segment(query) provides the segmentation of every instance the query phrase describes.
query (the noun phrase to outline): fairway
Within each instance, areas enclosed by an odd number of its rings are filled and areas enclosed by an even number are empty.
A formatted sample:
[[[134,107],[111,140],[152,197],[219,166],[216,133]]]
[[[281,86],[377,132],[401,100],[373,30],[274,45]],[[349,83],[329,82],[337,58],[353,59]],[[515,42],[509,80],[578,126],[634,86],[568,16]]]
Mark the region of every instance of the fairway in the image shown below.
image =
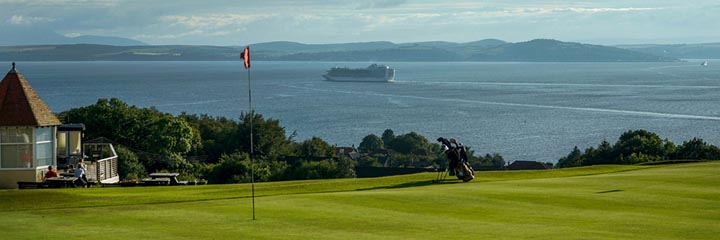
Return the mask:
[[[478,172],[476,180],[465,184],[455,180],[433,185],[434,173],[367,179],[349,179],[279,182],[256,184],[257,220],[252,221],[250,184],[166,187],[17,190],[0,190],[0,239],[716,239],[720,234],[720,162],[651,166],[597,166],[558,170]]]

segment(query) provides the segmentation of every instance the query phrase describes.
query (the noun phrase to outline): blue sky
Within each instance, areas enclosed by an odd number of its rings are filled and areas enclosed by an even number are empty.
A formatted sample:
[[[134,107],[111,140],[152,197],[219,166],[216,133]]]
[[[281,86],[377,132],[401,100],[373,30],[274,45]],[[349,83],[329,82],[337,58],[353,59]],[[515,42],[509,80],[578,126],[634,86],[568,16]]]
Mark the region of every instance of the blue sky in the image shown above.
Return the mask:
[[[235,45],[271,41],[294,41],[308,43],[326,43],[380,41],[404,42],[435,41],[467,42],[488,38],[496,38],[513,42],[544,38],[602,44],[635,43],[681,43],[720,42],[720,1],[692,1],[670,0],[642,1],[638,0],[537,1],[532,0],[510,1],[465,1],[339,0],[317,1],[305,0],[253,1],[147,0],[141,1],[119,0],[45,0],[41,1],[23,0],[0,0],[0,31],[53,31],[66,36],[91,35],[115,36],[136,39],[150,44]]]

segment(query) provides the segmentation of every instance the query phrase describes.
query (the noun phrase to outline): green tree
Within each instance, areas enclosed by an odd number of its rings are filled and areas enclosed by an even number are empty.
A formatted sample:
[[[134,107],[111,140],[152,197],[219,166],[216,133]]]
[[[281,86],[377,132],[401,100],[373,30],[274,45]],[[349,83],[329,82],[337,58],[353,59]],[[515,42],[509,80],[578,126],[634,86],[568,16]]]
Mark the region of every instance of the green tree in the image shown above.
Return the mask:
[[[427,139],[423,136],[415,132],[411,132],[406,134],[400,135],[394,138],[390,143],[390,148],[400,153],[406,154],[411,153],[416,153],[424,151],[428,151],[431,149],[431,145]]]
[[[569,167],[573,167],[582,166],[583,164],[583,155],[582,153],[576,145],[571,152],[566,156],[558,160],[558,167],[562,168]]]
[[[120,146],[116,146],[115,150],[118,157],[118,172],[120,179],[124,181],[129,180],[138,180],[146,175],[146,171],[143,165],[139,163],[138,157],[135,153],[128,149],[124,147]]]
[[[317,161],[300,161],[292,169],[290,174],[292,179],[318,179],[341,178],[350,178],[355,177],[354,164],[351,159],[343,158],[337,159],[329,159]]]
[[[216,163],[222,154],[228,154],[239,150],[237,135],[238,122],[224,117],[212,117],[205,114],[201,115],[191,115],[184,113],[178,117],[185,119],[193,128],[197,130],[202,142],[201,148],[195,148],[188,154],[197,155],[207,155],[208,162],[212,163]]]
[[[250,152],[250,121],[252,117],[253,133],[254,156],[276,160],[281,156],[289,155],[290,150],[289,145],[291,141],[286,135],[285,129],[280,124],[279,120],[270,119],[266,119],[260,114],[255,113],[251,114],[243,113],[240,118],[241,120],[238,127],[236,140],[239,141],[239,149],[243,152]]]
[[[169,114],[162,113],[153,108],[138,108],[127,104],[116,98],[110,99],[99,99],[96,104],[69,110],[61,114],[62,119],[86,124],[85,138],[91,139],[101,137],[105,137],[129,147],[139,154],[139,159],[145,166],[146,170],[153,171],[173,166],[157,164],[161,162],[173,162],[175,166],[186,166],[187,164],[181,156],[200,145],[201,139],[188,123],[180,118],[176,118]],[[156,159],[170,159],[173,161],[160,161]]]
[[[684,143],[677,147],[677,150],[674,156],[677,159],[685,159],[708,160],[720,160],[720,149],[716,146],[708,144],[703,140],[699,138],[693,138],[692,140],[683,142]]]
[[[650,161],[664,159],[667,155],[666,142],[661,139],[657,134],[644,130],[631,130],[622,134],[614,147],[616,155],[630,156],[634,153],[637,155],[642,154],[644,158],[625,158],[625,163],[636,163],[634,162],[627,162],[641,159]]]
[[[255,161],[254,169],[250,170],[253,166],[248,154],[246,153],[234,153],[230,154],[223,154],[220,159],[219,163],[214,166],[208,176],[208,182],[213,184],[234,183],[247,183],[252,181],[253,173],[255,181],[260,182],[269,181],[273,175],[271,169],[275,166],[277,170],[278,165],[273,165],[271,162]]]
[[[390,147],[391,142],[395,139],[395,135],[392,129],[387,129],[382,133],[381,137],[383,141],[385,150],[386,149],[389,149]]]
[[[383,139],[374,134],[370,134],[363,138],[361,143],[359,144],[358,148],[359,152],[364,153],[372,153],[384,148],[384,143]]]
[[[313,138],[306,140],[299,144],[297,154],[302,158],[331,158],[335,156],[335,151],[333,147],[329,144],[323,140],[317,137],[313,137]]]

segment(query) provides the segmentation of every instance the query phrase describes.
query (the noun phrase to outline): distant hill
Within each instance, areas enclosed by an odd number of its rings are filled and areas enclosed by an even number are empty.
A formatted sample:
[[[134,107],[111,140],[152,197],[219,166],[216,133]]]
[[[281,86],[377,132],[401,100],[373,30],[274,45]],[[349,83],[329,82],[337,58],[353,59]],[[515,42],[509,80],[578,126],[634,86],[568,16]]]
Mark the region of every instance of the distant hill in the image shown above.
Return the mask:
[[[239,47],[197,46],[175,46],[171,45],[163,46],[114,46],[91,44],[73,44],[71,45],[46,45],[28,46],[0,47],[0,61],[216,61],[234,60],[239,58],[239,53],[243,49]]]
[[[720,43],[704,43],[700,44],[646,44],[624,45],[618,45],[617,47],[630,50],[666,57],[692,59],[720,59]]]
[[[440,41],[407,43],[377,42],[344,43],[336,44],[306,44],[294,42],[271,42],[252,44],[251,48],[253,60],[280,61],[541,61],[578,62],[634,62],[677,61],[673,58],[660,56],[613,47],[565,42],[546,39],[539,39],[517,43],[510,43],[495,39],[487,39],[478,41],[463,43],[444,42]],[[88,61],[101,60],[134,61],[211,61],[238,60],[242,46],[194,46],[176,45],[154,46],[143,45],[129,46],[116,46],[93,44],[68,44],[66,45],[40,45],[0,47],[0,61]],[[113,39],[97,38],[93,41]],[[125,43],[132,45],[131,41]]]
[[[2,26],[0,29],[1,32],[7,32],[13,34],[4,34],[2,38],[0,38],[0,46],[16,46],[39,45],[68,44],[96,44],[120,46],[134,46],[147,45],[146,43],[131,39],[126,38],[105,36],[83,35],[75,37],[67,37],[53,31],[49,31],[41,29],[24,29],[18,32],[16,28],[6,26]]]
[[[548,39],[536,39],[530,41],[511,44],[505,44],[494,47],[473,55],[468,58],[468,60],[475,61],[545,61],[568,62],[645,62],[672,61],[676,59],[666,57],[656,56],[651,54],[641,53],[613,47],[568,42],[564,42]]]
[[[78,37],[68,38],[68,44],[96,44],[103,45],[126,46],[138,46],[147,45],[146,43],[132,39],[119,37],[100,36],[88,35],[83,35]]]

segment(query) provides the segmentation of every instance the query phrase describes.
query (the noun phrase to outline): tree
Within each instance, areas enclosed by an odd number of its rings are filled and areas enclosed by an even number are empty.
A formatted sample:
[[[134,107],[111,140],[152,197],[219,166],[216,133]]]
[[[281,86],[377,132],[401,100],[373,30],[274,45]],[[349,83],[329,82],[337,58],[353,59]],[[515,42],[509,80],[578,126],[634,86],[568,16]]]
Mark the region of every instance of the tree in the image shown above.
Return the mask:
[[[213,167],[208,177],[208,182],[213,184],[234,183],[250,183],[253,172],[255,181],[262,182],[269,181],[273,175],[272,170],[281,171],[285,170],[279,167],[282,165],[277,165],[270,162],[265,162],[255,161],[254,169],[251,170],[252,162],[247,153],[234,153],[230,154],[224,154],[222,155],[218,164]]]
[[[666,158],[667,154],[665,142],[656,134],[645,130],[631,130],[622,134],[614,147],[616,155],[631,156],[634,152],[636,155],[643,154],[644,158],[633,158],[633,160],[637,160],[641,159],[648,160],[657,160]],[[636,162],[626,162],[631,164]]]
[[[427,139],[423,136],[415,132],[411,132],[406,134],[400,135],[394,138],[390,143],[390,148],[400,153],[408,154],[409,153],[419,153],[417,152],[427,151],[431,149],[431,145]]]
[[[135,153],[124,147],[120,146],[116,146],[115,150],[118,157],[118,172],[120,179],[124,181],[129,180],[138,180],[145,176],[146,171],[143,165],[138,162],[138,157]]]
[[[705,141],[699,138],[693,138],[692,140],[683,142],[680,146],[678,146],[674,157],[678,159],[685,159],[708,160],[716,160],[720,159],[720,149],[716,146],[707,144]]]
[[[576,145],[571,152],[566,156],[558,160],[558,167],[562,168],[569,167],[573,167],[582,166],[583,164],[583,155],[582,153]]]
[[[585,156],[585,160],[582,165],[612,164],[616,164],[619,163],[618,156],[615,155],[613,148],[610,143],[604,140],[598,145],[597,149],[591,147],[591,148],[586,149]]]
[[[297,153],[299,157],[306,158],[331,158],[335,156],[335,152],[333,147],[329,144],[323,140],[317,137],[313,137],[313,138],[303,141],[299,146]]]
[[[207,161],[211,163],[216,163],[222,154],[228,154],[239,150],[237,135],[238,122],[224,117],[212,117],[205,114],[199,115],[182,113],[179,117],[184,119],[186,121],[195,129],[197,129],[197,134],[202,139],[201,148],[195,148],[188,154],[197,155],[207,155]]]
[[[383,141],[384,145],[385,150],[386,149],[390,148],[390,145],[393,140],[394,140],[395,136],[393,130],[389,129],[387,129],[382,133],[381,137]]]
[[[290,150],[289,147],[290,141],[286,134],[284,127],[281,126],[279,120],[269,119],[264,119],[261,114],[253,113],[249,114],[243,113],[240,118],[241,119],[237,131],[237,136],[234,140],[238,141],[239,149],[243,152],[250,153],[250,119],[252,116],[253,126],[253,135],[254,155],[263,158],[276,159],[282,156],[288,155]]]
[[[359,152],[364,153],[372,153],[384,148],[384,143],[383,139],[374,134],[370,134],[363,138],[361,143],[359,144],[358,148]]]
[[[116,98],[111,99],[99,99],[96,104],[69,110],[60,114],[62,119],[69,119],[73,122],[81,122],[86,125],[85,138],[105,137],[131,148],[139,155],[139,159],[150,172],[174,166],[187,166],[187,162],[180,156],[201,145],[201,140],[196,131],[183,119],[174,117],[170,114],[162,113],[153,108],[138,108],[127,104]],[[162,162],[172,162],[172,165],[163,165]],[[163,159],[169,161],[160,161],[156,159]]]
[[[317,179],[340,178],[350,178],[355,177],[354,164],[352,160],[345,158],[340,158],[338,159],[329,159],[317,161],[299,161],[290,171],[290,179]]]

